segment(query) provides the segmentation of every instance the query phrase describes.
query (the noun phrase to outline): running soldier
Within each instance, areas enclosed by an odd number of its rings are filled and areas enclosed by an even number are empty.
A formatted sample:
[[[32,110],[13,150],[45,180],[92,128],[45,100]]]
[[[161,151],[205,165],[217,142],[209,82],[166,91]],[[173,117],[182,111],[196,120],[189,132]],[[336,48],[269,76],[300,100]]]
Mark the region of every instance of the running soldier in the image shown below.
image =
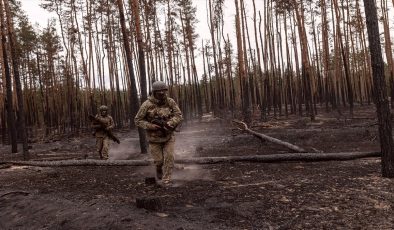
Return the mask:
[[[141,106],[135,118],[135,123],[137,126],[147,130],[147,134],[149,143],[149,148],[156,167],[156,177],[160,180],[162,179],[165,184],[170,183],[172,171],[174,164],[174,146],[175,142],[174,131],[176,127],[180,124],[183,119],[182,114],[176,102],[167,96],[168,87],[163,81],[157,81],[152,84],[152,94]]]
[[[109,157],[109,145],[113,135],[111,131],[114,127],[114,123],[113,118],[109,115],[108,114],[108,107],[104,105],[103,105],[99,107],[99,114],[96,115],[93,119],[93,127],[95,130],[94,134],[96,138],[96,149],[101,159],[107,160]]]

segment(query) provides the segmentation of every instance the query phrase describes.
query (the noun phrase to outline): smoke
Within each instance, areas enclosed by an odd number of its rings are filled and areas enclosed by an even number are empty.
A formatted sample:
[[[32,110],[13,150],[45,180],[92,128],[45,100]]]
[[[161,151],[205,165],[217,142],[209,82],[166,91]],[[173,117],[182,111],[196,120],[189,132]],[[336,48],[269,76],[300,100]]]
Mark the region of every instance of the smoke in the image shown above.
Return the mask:
[[[136,158],[140,155],[139,139],[137,138],[124,138],[126,139],[122,139],[120,144],[112,143],[111,144],[109,152],[109,158],[112,160],[119,160],[132,159]]]
[[[178,183],[180,183],[180,181],[186,181],[203,180],[208,181],[213,180],[213,178],[209,171],[205,169],[203,169],[201,165],[190,165],[186,166],[176,165],[172,178],[179,181]]]
[[[202,125],[198,124],[182,128],[181,132],[175,134],[176,141],[175,144],[175,159],[183,158],[200,157],[199,151],[203,150],[206,147],[215,142],[215,137],[212,133],[213,128],[206,125]],[[134,137],[122,139],[120,145],[112,143],[110,149],[109,157],[111,160],[138,159],[138,160],[145,159],[151,159],[151,154],[140,154],[139,138],[134,136]],[[213,180],[213,177],[210,172],[201,165],[185,165],[175,164],[172,176],[173,179],[177,180],[177,185],[182,184],[182,181],[205,180]],[[148,166],[146,167],[140,167],[135,173],[145,176],[155,176],[155,166]]]
[[[199,155],[198,150],[203,149],[203,146],[209,145],[208,129],[197,126],[189,127],[184,129],[179,133],[176,134],[175,158],[185,158],[198,157]],[[200,165],[181,165],[177,164],[173,173],[173,179],[178,180],[184,181],[201,180],[212,180],[213,178],[209,171],[205,169]]]

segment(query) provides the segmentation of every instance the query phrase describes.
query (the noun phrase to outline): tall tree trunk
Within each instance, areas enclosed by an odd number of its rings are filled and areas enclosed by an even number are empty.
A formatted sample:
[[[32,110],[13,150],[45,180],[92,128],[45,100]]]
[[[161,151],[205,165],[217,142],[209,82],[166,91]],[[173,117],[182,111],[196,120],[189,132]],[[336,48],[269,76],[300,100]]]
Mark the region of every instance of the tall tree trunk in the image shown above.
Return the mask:
[[[4,69],[6,84],[6,96],[5,107],[7,111],[7,117],[8,129],[10,133],[11,143],[11,152],[16,154],[17,150],[17,136],[15,122],[14,112],[13,108],[12,87],[11,75],[8,60],[6,32],[4,17],[4,12],[3,7],[2,0],[0,0],[0,18],[1,36],[3,65]]]
[[[389,13],[389,10],[387,6],[387,1],[382,0],[381,3],[382,7],[382,11],[383,17],[382,16],[383,22],[384,38],[385,52],[388,66],[389,74],[389,80],[391,103],[391,108],[394,108],[394,66],[392,52],[392,45],[390,33],[389,16],[388,11]]]
[[[335,9],[336,23],[338,39],[339,44],[341,52],[342,59],[344,67],[345,77],[347,89],[349,106],[350,108],[350,115],[352,118],[353,114],[353,90],[351,81],[350,77],[350,73],[348,61],[348,56],[346,53],[343,43],[342,38],[342,34],[340,24],[341,16],[339,10],[339,6],[337,2],[337,0],[333,0],[334,7]]]
[[[6,12],[6,16],[8,28],[8,35],[10,47],[10,51],[12,63],[16,92],[17,93],[18,109],[17,113],[18,117],[18,122],[19,134],[22,141],[23,156],[24,160],[29,160],[29,156],[27,136],[27,132],[25,118],[24,103],[19,71],[19,61],[16,54],[15,47],[15,42],[14,44],[15,39],[13,31],[13,25],[12,21],[10,8],[7,0],[4,1]]]
[[[147,98],[147,85],[146,78],[147,80],[146,72],[145,59],[144,48],[143,37],[141,31],[140,18],[139,1],[137,0],[131,0],[132,11],[133,13],[137,40],[139,65],[140,76],[141,100],[142,102],[146,100]]]
[[[243,103],[242,104],[242,108],[243,116],[246,122],[248,123],[251,121],[251,117],[249,105],[249,96],[248,98],[249,92],[247,82],[247,78],[245,68],[244,55],[242,39],[241,32],[241,20],[239,12],[240,12],[239,6],[238,4],[238,0],[235,0],[236,12],[235,21],[236,19],[236,34],[237,38],[238,70],[238,76],[240,80],[241,84],[241,88],[243,89],[243,93],[241,99]]]
[[[364,0],[365,13],[370,53],[374,88],[374,94],[378,119],[380,143],[382,154],[382,177],[394,178],[394,150],[392,133],[391,118],[390,110],[387,95],[387,89],[384,74],[384,64],[381,51],[378,20],[376,6],[374,0]]]
[[[127,63],[129,73],[130,81],[130,91],[131,89],[130,98],[130,127],[134,129],[135,125],[133,119],[138,111],[139,107],[138,96],[135,77],[134,73],[134,69],[131,56],[131,51],[128,37],[127,36],[126,28],[125,19],[122,0],[117,0],[117,4],[119,9],[119,14],[122,32],[123,37],[123,41]],[[147,151],[146,142],[147,144],[145,132],[142,128],[138,128],[140,143],[141,153],[146,153]]]
[[[298,29],[300,38],[301,53],[302,63],[302,73],[305,93],[306,99],[306,106],[310,117],[313,122],[315,120],[315,116],[313,108],[313,102],[312,81],[312,77],[309,57],[308,53],[308,49],[307,38],[304,19],[305,19],[304,14],[303,15],[304,10],[303,1],[301,0],[300,3],[296,4],[295,11],[298,25]]]
[[[214,12],[212,10],[212,4],[211,0],[209,0],[209,18],[210,32],[212,44],[213,57],[214,63],[215,80],[217,88],[216,93],[217,91],[216,98],[217,100],[214,102],[218,104],[213,108],[219,108],[219,110],[223,110],[223,103],[221,103],[222,99],[221,87],[220,85],[221,77],[219,73],[218,67],[219,67],[218,63],[217,58],[218,55],[216,54],[217,50],[216,43],[217,42],[214,35],[215,29],[217,26],[213,16]],[[215,114],[219,111],[214,111]]]
[[[323,42],[322,52],[323,58],[322,56],[323,64],[323,69],[324,69],[323,73],[325,81],[325,96],[324,98],[325,102],[326,112],[329,112],[329,108],[328,104],[330,99],[329,91],[330,77],[330,57],[328,30],[327,9],[326,2],[327,1],[323,0],[321,1],[322,21],[322,44]]]
[[[143,39],[140,26],[140,17],[139,4],[138,0],[130,0],[132,1],[131,6],[132,6],[132,10],[135,22],[135,26],[137,39],[138,53],[139,68],[140,74],[140,82],[141,98],[141,102],[143,102],[148,99],[147,98],[147,89],[145,59],[144,50]],[[147,138],[143,138],[140,142],[141,148],[141,153],[147,153],[147,143],[146,139]],[[143,133],[143,136],[145,137],[145,132],[142,128],[138,128],[140,133]]]

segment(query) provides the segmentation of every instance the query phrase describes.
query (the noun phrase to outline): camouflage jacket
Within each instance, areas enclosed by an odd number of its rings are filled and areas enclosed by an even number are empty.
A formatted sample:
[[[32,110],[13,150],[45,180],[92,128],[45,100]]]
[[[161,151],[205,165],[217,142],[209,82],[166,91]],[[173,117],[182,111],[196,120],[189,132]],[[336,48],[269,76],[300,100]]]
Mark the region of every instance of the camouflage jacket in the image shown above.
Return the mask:
[[[174,128],[180,124],[183,119],[182,114],[176,102],[171,98],[167,97],[165,102],[160,104],[159,101],[152,96],[150,96],[141,106],[134,120],[137,126],[147,130],[148,141],[153,142],[160,143],[168,141],[173,135],[173,130],[167,130],[163,129],[151,130],[154,125],[152,122],[157,119],[165,121],[167,125]]]
[[[113,118],[109,115],[108,115],[104,117],[99,114],[98,113],[95,117],[99,119],[101,123],[105,124],[105,127],[110,130],[114,128],[114,123]],[[102,129],[100,124],[95,124],[92,126],[96,129],[95,132],[95,136],[98,137],[106,137],[107,135],[107,133]]]

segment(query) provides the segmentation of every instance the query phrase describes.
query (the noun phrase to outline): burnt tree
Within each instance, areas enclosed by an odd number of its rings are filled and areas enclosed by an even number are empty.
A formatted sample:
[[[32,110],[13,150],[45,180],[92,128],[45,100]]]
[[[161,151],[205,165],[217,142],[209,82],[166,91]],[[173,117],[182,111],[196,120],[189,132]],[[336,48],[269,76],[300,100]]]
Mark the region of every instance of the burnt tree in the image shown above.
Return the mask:
[[[384,65],[380,43],[379,34],[379,30],[376,6],[374,0],[364,0],[366,22],[367,28],[372,70],[374,90],[374,95],[378,119],[380,143],[382,155],[382,176],[385,177],[394,178],[394,160],[393,147],[392,128],[391,124],[389,102],[387,96],[387,88],[384,76]]]
[[[137,89],[136,84],[132,59],[131,54],[131,50],[126,30],[125,19],[124,13],[123,4],[122,0],[117,0],[117,4],[119,9],[119,14],[121,27],[123,38],[123,42],[125,51],[125,55],[127,60],[127,65],[129,73],[130,81],[130,88],[131,92],[130,97],[130,106],[131,110],[130,119],[130,127],[134,127],[133,119],[137,113],[139,106]],[[146,153],[147,151],[145,131],[139,127],[138,129],[139,137],[140,141],[141,153]]]

